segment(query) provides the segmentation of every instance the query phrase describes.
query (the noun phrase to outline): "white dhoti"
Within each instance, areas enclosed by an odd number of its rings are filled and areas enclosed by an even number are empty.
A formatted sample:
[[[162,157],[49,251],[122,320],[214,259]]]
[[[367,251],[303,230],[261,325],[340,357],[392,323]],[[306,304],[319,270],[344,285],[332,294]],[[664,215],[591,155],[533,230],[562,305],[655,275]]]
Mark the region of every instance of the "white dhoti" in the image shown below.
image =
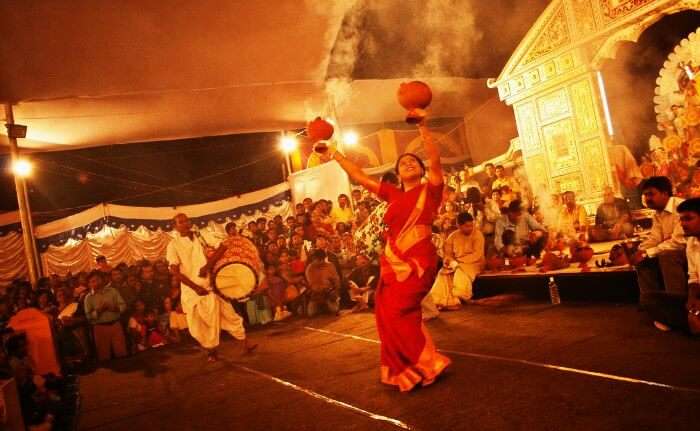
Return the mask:
[[[244,340],[246,336],[242,318],[234,310],[231,304],[214,293],[208,295],[199,297],[197,302],[191,307],[189,312],[186,313],[188,326],[190,333],[204,348],[209,349],[217,347],[219,343],[221,330],[225,331],[238,340]]]
[[[441,307],[452,307],[460,305],[459,299],[453,295],[453,279],[454,271],[444,268],[439,271],[432,287],[429,295],[436,306]]]
[[[456,297],[462,300],[470,300],[473,296],[473,283],[481,269],[481,265],[477,264],[460,264],[456,269],[453,278],[453,285],[452,294]]]
[[[476,264],[461,264],[453,270],[448,268],[444,268],[439,271],[431,290],[430,295],[435,303],[439,307],[452,307],[460,305],[460,300],[467,301],[473,297],[473,282],[480,271],[480,265]]]
[[[440,313],[429,292],[429,294],[425,296],[421,303],[422,320],[426,321],[439,317]]]

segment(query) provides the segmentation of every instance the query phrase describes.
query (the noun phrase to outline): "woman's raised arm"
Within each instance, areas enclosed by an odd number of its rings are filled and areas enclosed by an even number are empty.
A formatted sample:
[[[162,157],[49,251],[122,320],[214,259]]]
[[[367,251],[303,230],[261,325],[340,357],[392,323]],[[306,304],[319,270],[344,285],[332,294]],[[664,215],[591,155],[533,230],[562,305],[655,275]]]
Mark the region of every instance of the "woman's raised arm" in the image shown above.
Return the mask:
[[[426,156],[429,163],[428,172],[428,179],[431,184],[438,185],[443,183],[443,174],[441,165],[439,149],[432,136],[426,124],[425,118],[418,126],[423,143]]]
[[[361,168],[338,151],[335,151],[332,158],[338,162],[341,167],[349,176],[352,180],[361,185],[371,192],[376,194],[379,191],[380,183],[363,172]]]

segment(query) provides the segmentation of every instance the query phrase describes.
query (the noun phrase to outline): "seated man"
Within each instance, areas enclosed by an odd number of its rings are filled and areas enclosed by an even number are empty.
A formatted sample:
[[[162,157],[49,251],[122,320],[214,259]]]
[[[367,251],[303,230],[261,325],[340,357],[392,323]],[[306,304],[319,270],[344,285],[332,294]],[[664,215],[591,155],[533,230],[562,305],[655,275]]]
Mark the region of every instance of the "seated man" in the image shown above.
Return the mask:
[[[671,182],[667,177],[657,176],[648,178],[641,184],[641,188],[645,203],[648,208],[655,210],[651,232],[648,238],[640,244],[643,259],[637,264],[637,274],[640,293],[640,305],[643,309],[654,304],[654,292],[663,291],[687,294],[685,267],[687,263],[685,253],[685,240],[677,211],[677,207],[683,199],[673,196]]]
[[[582,234],[587,233],[587,215],[585,209],[581,206],[576,204],[576,200],[575,193],[571,191],[567,191],[562,194],[563,206],[559,212],[556,227],[557,232],[566,238],[573,239],[577,239]]]
[[[482,269],[484,262],[484,237],[480,230],[475,229],[473,216],[466,212],[461,212],[457,218],[458,230],[451,233],[447,238],[444,245],[444,253],[443,268],[432,287],[430,295],[438,308],[450,308],[459,304],[459,300],[468,301],[473,297],[472,284],[476,277]],[[457,303],[453,298],[458,299]]]
[[[687,240],[687,246],[686,250],[688,267],[688,292],[686,293],[681,289],[667,289],[667,291],[653,291],[650,295],[654,300],[648,310],[654,320],[655,327],[663,331],[673,329],[688,329],[695,334],[699,333],[700,307],[700,198],[693,198],[680,203],[677,208],[682,228]]]
[[[321,307],[325,306],[330,313],[337,314],[339,310],[339,299],[340,278],[334,265],[326,261],[326,252],[321,249],[317,249],[310,255],[310,262],[305,271],[306,278],[309,286],[308,299],[306,309],[307,316],[312,317],[319,313]]]
[[[611,187],[606,187],[604,190],[603,201],[597,209],[595,221],[595,226],[591,227],[589,232],[589,236],[592,241],[607,241],[623,239],[632,235],[634,230],[631,221],[631,215],[630,210],[626,202],[622,199],[616,198]]]
[[[372,301],[373,303],[374,292],[377,286],[379,279],[379,267],[371,263],[368,257],[362,254],[358,254],[355,259],[357,265],[348,276],[348,281],[351,300],[356,303],[353,312],[361,311],[367,309]]]
[[[495,231],[494,244],[497,252],[502,253],[504,248],[503,236],[506,231],[511,230],[514,234],[513,245],[522,249],[524,255],[538,257],[542,251],[547,241],[547,233],[544,227],[537,222],[529,213],[523,213],[520,200],[513,200],[505,210],[505,214],[498,219],[495,226]]]

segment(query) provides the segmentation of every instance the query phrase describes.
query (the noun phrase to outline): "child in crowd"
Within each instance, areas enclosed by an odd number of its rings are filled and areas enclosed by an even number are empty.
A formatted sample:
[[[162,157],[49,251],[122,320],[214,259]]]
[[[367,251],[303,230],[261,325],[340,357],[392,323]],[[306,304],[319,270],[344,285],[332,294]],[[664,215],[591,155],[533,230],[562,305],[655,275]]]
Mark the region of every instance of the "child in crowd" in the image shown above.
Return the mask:
[[[287,310],[286,303],[286,296],[287,282],[278,273],[278,268],[274,265],[267,264],[265,268],[266,276],[261,285],[260,290],[266,292],[268,298],[271,306],[274,311],[273,321],[281,321],[291,316],[291,313]]]
[[[145,350],[146,346],[145,304],[142,299],[136,299],[133,305],[134,310],[128,321],[128,330],[131,341],[132,353]]]
[[[163,304],[163,308],[168,317],[168,337],[171,342],[179,342],[181,339],[181,333],[188,329],[186,317],[179,301],[179,289],[178,294],[174,299],[172,295],[164,298]]]
[[[153,348],[160,347],[166,344],[166,337],[160,324],[157,311],[155,309],[151,309],[145,312],[143,323],[144,327],[144,336],[147,348]]]

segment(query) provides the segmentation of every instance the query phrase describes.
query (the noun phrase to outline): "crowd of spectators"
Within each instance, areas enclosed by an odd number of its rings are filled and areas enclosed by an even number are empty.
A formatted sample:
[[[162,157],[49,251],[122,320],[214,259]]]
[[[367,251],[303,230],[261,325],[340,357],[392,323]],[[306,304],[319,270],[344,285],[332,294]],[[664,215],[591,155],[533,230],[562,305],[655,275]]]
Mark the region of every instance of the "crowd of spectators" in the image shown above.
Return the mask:
[[[229,237],[242,236],[256,247],[264,266],[264,279],[246,300],[233,302],[237,312],[243,316],[248,327],[282,321],[293,315],[311,317],[321,313],[361,312],[372,307],[379,276],[378,258],[384,245],[382,219],[387,204],[358,188],[349,195],[339,195],[336,201],[303,199],[288,216],[261,217],[244,225],[228,224],[225,229]],[[594,220],[590,219],[572,191],[550,196],[544,212],[527,183],[513,175],[508,175],[503,167],[487,164],[483,173],[474,179],[469,168],[446,174],[443,201],[433,227],[433,240],[443,264],[430,296],[439,309],[451,309],[472,298],[471,285],[490,256],[539,258],[541,253],[555,241],[617,240],[633,235],[631,214],[624,201],[616,197],[611,189],[606,190]],[[152,262],[145,260],[129,265],[123,262],[112,265],[100,255],[92,272],[42,278],[35,288],[25,282],[15,281],[0,299],[0,325],[4,328],[13,314],[32,306],[52,318],[58,348],[64,363],[92,363],[134,354],[144,350],[178,342],[187,336],[187,321],[180,305],[180,281],[172,275],[165,259]],[[657,179],[645,184],[672,197],[669,183]],[[668,200],[655,205],[657,211],[665,210]],[[398,182],[390,172],[382,180]],[[647,247],[650,257],[654,258],[652,245]],[[655,271],[670,271],[662,261],[662,268]]]

